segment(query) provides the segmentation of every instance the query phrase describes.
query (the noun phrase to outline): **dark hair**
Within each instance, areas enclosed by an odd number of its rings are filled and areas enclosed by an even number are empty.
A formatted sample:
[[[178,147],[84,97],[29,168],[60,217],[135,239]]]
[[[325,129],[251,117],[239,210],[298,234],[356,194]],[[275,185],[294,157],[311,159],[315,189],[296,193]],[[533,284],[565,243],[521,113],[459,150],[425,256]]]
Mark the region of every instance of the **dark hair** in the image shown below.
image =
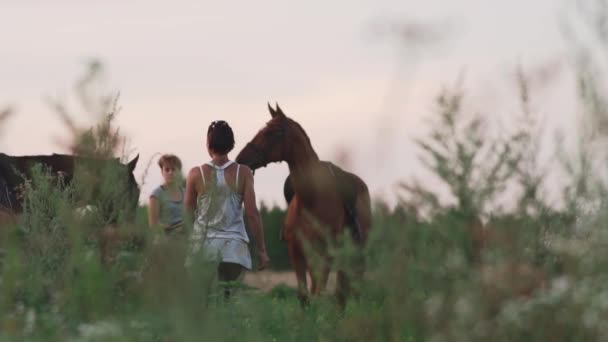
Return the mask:
[[[217,153],[223,154],[227,154],[233,149],[235,144],[234,135],[232,130],[228,123],[222,120],[218,120],[211,123],[208,129],[207,134],[208,145],[210,149]]]
[[[181,170],[182,166],[181,160],[176,156],[172,154],[166,154],[162,156],[161,156],[159,160],[158,159],[158,164],[161,169],[165,166],[172,166],[176,168]]]

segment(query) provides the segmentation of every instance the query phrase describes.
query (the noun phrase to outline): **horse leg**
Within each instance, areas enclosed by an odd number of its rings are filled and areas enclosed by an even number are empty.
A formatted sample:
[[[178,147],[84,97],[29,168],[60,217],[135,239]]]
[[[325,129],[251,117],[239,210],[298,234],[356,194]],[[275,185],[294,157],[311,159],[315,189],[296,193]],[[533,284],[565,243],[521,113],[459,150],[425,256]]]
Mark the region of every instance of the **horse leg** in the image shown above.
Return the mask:
[[[286,240],[285,235],[285,227],[284,225],[280,227],[279,232],[279,240],[283,242],[287,241]]]
[[[319,283],[318,288],[318,292],[317,294],[319,295],[326,289],[330,271],[330,267],[328,261],[321,266],[318,277],[319,277],[318,282]]]
[[[292,266],[296,275],[298,287],[297,291],[300,302],[303,307],[308,306],[308,292],[306,275],[307,267],[305,258],[300,246],[297,246],[294,241],[290,241],[288,248]]]
[[[310,291],[312,295],[317,295],[319,290],[318,289],[319,285],[318,278],[318,274],[314,269],[310,268],[309,269],[309,274],[311,281],[311,287]]]
[[[362,249],[363,247],[369,236],[369,232],[371,228],[371,200],[366,186],[364,186],[358,194],[356,202],[357,212],[357,219],[362,235],[362,240],[359,242]],[[366,267],[365,260],[365,256],[361,248],[356,252],[360,252],[355,255],[355,260],[353,260],[353,270],[354,281],[361,282],[364,276]],[[357,295],[355,290],[353,294]]]
[[[344,271],[341,270],[337,272],[337,281],[336,296],[339,308],[343,311],[346,305],[346,300],[350,293],[350,282],[347,275]]]
[[[356,206],[356,220],[359,226],[362,240],[362,244],[367,240],[368,236],[371,226],[371,201],[369,193],[367,188],[363,183],[363,188],[357,193],[355,208]]]
[[[316,256],[312,260],[308,258],[308,267],[312,285],[311,288],[311,294],[314,296],[318,296],[324,291],[326,287],[329,270],[329,258],[326,254],[324,244],[316,241],[314,252],[312,253]]]

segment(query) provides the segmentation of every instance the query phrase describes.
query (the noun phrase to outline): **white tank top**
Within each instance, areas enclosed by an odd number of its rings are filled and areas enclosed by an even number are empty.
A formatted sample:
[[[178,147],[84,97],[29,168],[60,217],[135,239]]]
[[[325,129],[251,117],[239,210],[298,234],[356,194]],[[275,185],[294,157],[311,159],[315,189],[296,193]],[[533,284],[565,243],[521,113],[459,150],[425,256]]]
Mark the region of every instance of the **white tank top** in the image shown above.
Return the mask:
[[[197,196],[197,206],[196,217],[193,228],[193,239],[217,238],[236,239],[249,243],[249,239],[246,231],[243,217],[242,196],[231,189],[225,181],[224,170],[236,162],[230,161],[220,167],[210,162],[206,164],[212,167],[216,174],[216,182],[206,182],[202,167],[199,167],[205,189],[205,194]],[[237,164],[236,183],[236,188],[238,191],[238,180],[240,165]]]

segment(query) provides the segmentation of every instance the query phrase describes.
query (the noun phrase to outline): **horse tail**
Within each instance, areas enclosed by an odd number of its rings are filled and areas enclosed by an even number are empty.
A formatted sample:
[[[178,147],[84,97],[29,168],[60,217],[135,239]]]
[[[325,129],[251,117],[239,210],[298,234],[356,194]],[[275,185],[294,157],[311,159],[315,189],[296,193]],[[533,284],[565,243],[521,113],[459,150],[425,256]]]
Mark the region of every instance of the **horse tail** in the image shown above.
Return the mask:
[[[359,187],[357,190],[356,205],[357,215],[357,219],[362,238],[360,243],[364,244],[367,240],[372,223],[371,203],[371,199],[368,187],[367,187],[366,183],[359,179]]]
[[[291,175],[288,175],[284,183],[283,191],[284,197],[288,207],[295,193],[295,192],[293,188],[293,184],[291,182]]]

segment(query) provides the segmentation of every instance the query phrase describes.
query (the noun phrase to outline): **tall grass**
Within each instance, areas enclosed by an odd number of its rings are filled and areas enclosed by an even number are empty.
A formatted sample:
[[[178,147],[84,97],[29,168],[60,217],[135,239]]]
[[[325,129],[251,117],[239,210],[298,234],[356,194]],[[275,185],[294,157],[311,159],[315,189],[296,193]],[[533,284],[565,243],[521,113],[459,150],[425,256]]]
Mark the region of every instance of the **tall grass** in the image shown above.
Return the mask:
[[[57,187],[55,177],[39,167],[26,185],[25,212],[14,225],[3,226],[0,236],[0,336],[5,340],[144,341],[204,340],[225,341],[464,341],[487,340],[591,341],[607,339],[608,293],[603,285],[608,278],[608,236],[604,227],[608,217],[605,178],[592,171],[591,164],[605,166],[605,156],[581,143],[575,155],[564,158],[563,206],[554,205],[543,195],[548,167],[539,162],[540,141],[534,123],[540,120],[529,107],[530,91],[525,73],[519,69],[517,75],[521,115],[511,131],[495,137],[483,117],[467,114],[461,103],[466,95],[457,89],[446,89],[436,99],[437,110],[427,135],[417,139],[422,159],[431,174],[443,183],[449,194],[447,200],[421,182],[405,181],[400,189],[403,200],[394,208],[380,202],[374,203],[374,220],[370,240],[364,251],[367,269],[364,279],[355,285],[358,295],[350,299],[344,312],[339,311],[332,296],[316,297],[308,308],[302,310],[293,291],[280,286],[267,294],[235,283],[236,295],[228,302],[219,294],[214,265],[196,257],[186,266],[190,246],[186,239],[158,236],[146,227],[145,208],[140,208],[134,221],[118,214],[118,223],[111,229],[92,212],[83,215],[75,209],[83,204],[76,195],[92,187],[90,178],[79,176],[71,186]],[[98,127],[88,130],[75,129],[74,152],[113,158],[126,150],[116,147],[123,141],[113,124],[116,102],[104,108]],[[587,143],[604,137],[592,120],[604,120],[601,91],[591,74],[580,73],[582,115],[579,140]],[[284,212],[264,208],[265,224],[275,230],[268,233],[269,253],[280,267],[287,267],[287,255],[278,234]],[[346,237],[344,243],[332,250],[336,265],[349,269],[355,249]],[[120,174],[104,174],[106,193],[89,194],[88,201],[102,195],[112,200],[121,186]],[[505,201],[505,193],[511,194],[511,204]],[[88,97],[87,104],[96,103],[94,98]]]

